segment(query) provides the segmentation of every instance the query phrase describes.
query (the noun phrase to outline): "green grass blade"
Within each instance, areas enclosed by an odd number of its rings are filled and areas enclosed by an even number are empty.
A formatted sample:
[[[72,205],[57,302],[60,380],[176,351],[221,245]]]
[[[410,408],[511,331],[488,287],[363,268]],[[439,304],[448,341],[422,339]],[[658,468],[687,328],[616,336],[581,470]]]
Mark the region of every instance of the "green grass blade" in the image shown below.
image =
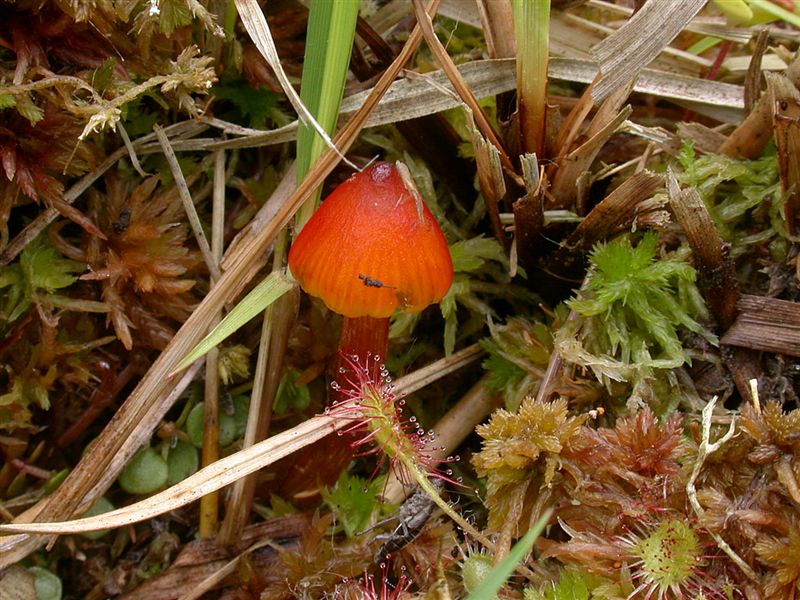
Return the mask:
[[[686,50],[687,52],[698,56],[715,46],[719,44],[723,41],[721,38],[707,36],[700,39]]]
[[[295,283],[282,271],[274,271],[234,307],[228,315],[185,357],[181,361],[176,368],[176,372],[186,367],[220,343],[279,298],[294,287]]]
[[[524,152],[534,153],[541,159],[543,155],[546,132],[547,77],[549,53],[549,36],[550,0],[514,0],[513,11],[517,44],[517,89],[521,139]]]
[[[344,90],[354,38],[359,6],[359,0],[311,0],[300,96],[303,102],[324,130],[331,134],[335,127]],[[298,132],[297,153],[297,181],[301,181],[313,163],[326,147],[323,141],[309,126],[301,125]],[[297,213],[297,223],[302,225],[315,210],[319,195],[318,191]]]
[[[766,0],[748,0],[749,5],[786,22],[795,27],[800,28],[800,16]]]
[[[493,569],[482,583],[468,595],[467,600],[492,600],[503,586],[516,567],[521,563],[530,550],[533,544],[545,528],[552,514],[552,510],[548,509],[538,520],[534,526],[515,545],[504,559]]]

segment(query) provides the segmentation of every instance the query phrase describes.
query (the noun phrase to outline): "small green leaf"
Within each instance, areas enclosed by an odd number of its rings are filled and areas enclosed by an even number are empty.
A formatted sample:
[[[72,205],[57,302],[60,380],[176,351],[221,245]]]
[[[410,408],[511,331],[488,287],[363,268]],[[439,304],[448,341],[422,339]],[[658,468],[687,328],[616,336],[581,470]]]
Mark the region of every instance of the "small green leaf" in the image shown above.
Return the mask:
[[[28,569],[34,576],[34,586],[36,593],[36,600],[61,600],[62,594],[62,583],[60,578],[50,571],[42,567],[34,566]]]
[[[238,303],[216,328],[209,333],[176,367],[174,371],[180,371],[205,354],[212,348],[219,344],[280,297],[294,287],[295,283],[283,271],[274,271]]]
[[[30,296],[27,291],[23,274],[19,264],[13,264],[0,268],[0,289],[9,288],[4,292],[5,298],[2,308],[2,313],[3,319],[10,322],[15,320],[19,316],[25,312],[30,304]]]
[[[370,481],[343,472],[332,490],[323,491],[323,498],[341,523],[348,538],[352,538],[365,529],[369,524],[370,518],[376,506],[377,499],[384,483],[383,477]]]
[[[591,591],[602,584],[602,579],[597,576],[581,571],[575,568],[565,568],[561,570],[559,580],[554,584],[547,584],[541,592],[533,588],[527,588],[524,592],[524,600],[589,600],[594,597]]]
[[[296,382],[300,375],[299,371],[292,369],[284,374],[279,385],[274,403],[273,410],[277,415],[282,415],[290,409],[295,410],[302,410],[308,407],[310,403],[310,392],[307,385],[296,385]]]
[[[212,88],[211,93],[216,99],[229,101],[251,128],[266,129],[268,125],[284,125],[288,118],[281,112],[280,103],[281,96],[262,86],[256,89],[244,81],[237,81],[229,85],[217,85]]]
[[[457,273],[472,273],[478,270],[484,265],[487,260],[492,260],[505,265],[507,261],[502,246],[494,239],[481,236],[457,242],[450,246],[450,252],[454,270]]]
[[[167,480],[167,485],[173,485],[185,479],[196,472],[199,467],[199,458],[197,450],[193,445],[178,440],[174,448],[170,448],[167,458],[168,475]]]
[[[193,445],[198,448],[203,447],[204,419],[204,403],[200,402],[193,408],[188,417],[186,425],[187,433]],[[236,419],[232,416],[220,411],[219,418],[219,427],[218,440],[221,447],[228,446],[236,439],[237,429]]]
[[[13,95],[8,93],[0,93],[0,110],[16,107],[16,101]]]
[[[84,517],[88,517],[95,516],[109,512],[115,509],[115,506],[104,495],[96,500],[92,506],[81,516]],[[91,540],[97,540],[108,534],[109,530],[99,530],[90,532],[82,533],[81,536]]]
[[[15,320],[27,310],[35,296],[50,295],[55,291],[69,286],[77,280],[75,273],[82,272],[85,267],[78,262],[66,259],[48,244],[44,236],[40,236],[25,247],[20,256],[20,262],[0,268],[0,289],[7,288],[4,293],[5,297],[0,314],[4,320],[11,322]]]
[[[241,438],[245,433],[249,410],[249,396],[240,395],[233,398],[233,413],[229,415],[233,420],[234,424],[234,440]]]
[[[92,76],[91,82],[94,88],[99,92],[105,92],[111,85],[113,81],[114,70],[117,64],[117,58],[112,56],[106,59],[94,72]]]
[[[68,468],[64,468],[53,475],[48,479],[44,486],[44,490],[46,494],[49,494],[56,490],[60,485],[66,478],[70,471]]]
[[[483,339],[480,343],[482,347],[488,354],[487,358],[483,361],[482,366],[489,376],[486,384],[489,389],[496,391],[502,391],[515,386],[519,383],[526,373],[517,365],[500,355],[497,346],[490,340]]]
[[[457,327],[458,323],[454,313],[453,313],[445,319],[444,335],[444,343],[445,355],[449,356],[454,352],[456,340]]]
[[[16,99],[16,108],[18,113],[29,121],[31,125],[35,125],[44,118],[44,111],[34,103],[28,95],[19,95]]]
[[[459,295],[465,295],[469,294],[470,288],[469,280],[465,279],[456,278],[448,292],[442,300],[440,304],[441,313],[445,320],[444,337],[444,346],[446,355],[450,355],[454,350],[458,323],[456,314],[457,312],[456,300]]]
[[[192,23],[192,13],[184,0],[161,0],[159,4],[159,25],[162,33],[168,36],[172,34],[177,27],[188,25]]]
[[[78,277],[73,274],[84,270],[84,266],[77,262],[64,258],[53,248],[46,244],[42,235],[37,240],[26,247],[21,254],[20,263],[24,274],[32,289],[50,292],[67,287],[76,281]]]
[[[168,472],[166,461],[153,449],[148,447],[139,451],[125,467],[118,478],[118,482],[125,491],[132,494],[149,494],[163,487],[167,480]]]

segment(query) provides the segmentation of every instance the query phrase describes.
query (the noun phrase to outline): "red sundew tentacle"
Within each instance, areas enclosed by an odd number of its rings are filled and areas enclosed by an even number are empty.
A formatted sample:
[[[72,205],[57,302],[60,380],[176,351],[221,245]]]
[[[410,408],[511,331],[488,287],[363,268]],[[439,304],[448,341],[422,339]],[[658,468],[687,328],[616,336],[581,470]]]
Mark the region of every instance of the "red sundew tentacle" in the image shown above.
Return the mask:
[[[411,469],[425,476],[462,486],[461,482],[452,478],[452,469],[441,470],[441,465],[456,461],[453,457],[441,458],[435,455],[436,449],[426,446],[434,435],[421,429],[414,415],[406,419],[402,407],[405,401],[397,398],[387,370],[384,365],[375,365],[379,357],[369,355],[363,358],[344,355],[340,357],[344,377],[332,384],[341,398],[325,410],[328,416],[354,421],[342,431],[354,436],[351,447],[360,456],[383,454],[389,457],[390,469],[396,471],[400,468]],[[367,450],[362,449],[369,444],[374,446]],[[357,435],[360,430],[364,430],[364,436]]]

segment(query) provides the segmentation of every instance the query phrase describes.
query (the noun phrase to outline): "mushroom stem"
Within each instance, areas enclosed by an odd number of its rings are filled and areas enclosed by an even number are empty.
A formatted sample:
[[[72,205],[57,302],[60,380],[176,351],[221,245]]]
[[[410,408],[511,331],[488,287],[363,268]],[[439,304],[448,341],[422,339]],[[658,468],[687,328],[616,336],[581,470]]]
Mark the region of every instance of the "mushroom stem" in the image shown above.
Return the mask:
[[[385,359],[388,347],[389,318],[361,317],[344,317],[338,350],[338,356],[335,373],[335,377],[343,386],[345,382],[339,376],[343,367],[347,369],[348,360],[367,366],[370,378],[376,378],[381,364]],[[376,356],[380,358],[372,359]]]
[[[368,376],[377,384],[380,380],[380,368],[388,350],[389,318],[359,317],[344,317],[338,348],[338,356],[334,368],[333,377],[341,387],[341,393],[331,389],[329,403],[334,403],[343,399],[352,383],[360,378],[353,372],[352,363],[366,367]],[[350,433],[327,436],[293,456],[281,487],[281,493],[302,504],[304,500],[316,496],[321,486],[332,486],[353,458],[354,451],[352,445],[355,438]],[[381,357],[374,361],[375,356]]]

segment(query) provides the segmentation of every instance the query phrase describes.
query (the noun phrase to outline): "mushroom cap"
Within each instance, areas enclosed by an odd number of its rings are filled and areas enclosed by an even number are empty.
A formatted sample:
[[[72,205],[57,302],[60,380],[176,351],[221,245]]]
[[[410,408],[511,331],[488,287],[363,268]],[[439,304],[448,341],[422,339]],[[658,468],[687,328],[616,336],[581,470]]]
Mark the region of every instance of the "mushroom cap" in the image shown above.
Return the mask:
[[[408,312],[419,312],[430,304],[437,302],[447,293],[453,278],[453,267],[447,243],[436,221],[416,191],[409,190],[394,164],[383,162],[374,164],[341,184],[329,195],[305,225],[291,246],[288,261],[292,274],[306,292],[322,299],[330,309],[347,317],[388,317],[398,308]]]

